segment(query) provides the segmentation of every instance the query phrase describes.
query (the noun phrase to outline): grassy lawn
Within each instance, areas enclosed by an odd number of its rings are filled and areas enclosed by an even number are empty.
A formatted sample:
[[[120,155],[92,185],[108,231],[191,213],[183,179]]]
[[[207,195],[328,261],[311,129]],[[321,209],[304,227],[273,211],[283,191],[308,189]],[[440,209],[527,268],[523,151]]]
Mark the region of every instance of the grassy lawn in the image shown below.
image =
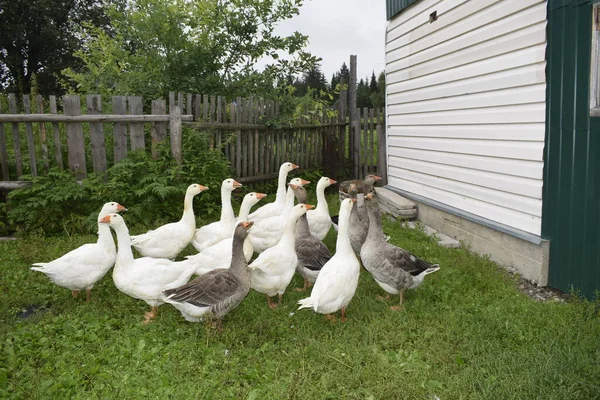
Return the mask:
[[[95,240],[93,236],[53,238],[34,237],[0,244],[0,398],[118,398],[345,399],[499,399],[590,399],[600,394],[600,304],[581,301],[539,303],[518,292],[515,280],[489,261],[461,249],[443,249],[424,234],[387,221],[385,228],[394,242],[443,267],[439,272],[429,276],[422,288],[407,294],[405,311],[393,312],[375,296],[383,293],[366,272],[362,271],[358,291],[348,309],[349,322],[333,325],[322,316],[306,310],[296,311],[296,301],[306,295],[288,290],[279,309],[268,310],[264,296],[254,292],[225,319],[221,335],[202,324],[188,324],[174,308],[161,305],[159,318],[147,327],[141,324],[147,306],[116,291],[109,274],[94,288],[92,302],[72,299],[69,291],[52,285],[44,275],[28,270],[31,262],[50,260],[83,243]],[[24,320],[16,316],[28,305],[48,304],[50,308]],[[333,248],[336,235],[331,231],[326,242]],[[296,276],[291,287],[301,286],[301,279]]]

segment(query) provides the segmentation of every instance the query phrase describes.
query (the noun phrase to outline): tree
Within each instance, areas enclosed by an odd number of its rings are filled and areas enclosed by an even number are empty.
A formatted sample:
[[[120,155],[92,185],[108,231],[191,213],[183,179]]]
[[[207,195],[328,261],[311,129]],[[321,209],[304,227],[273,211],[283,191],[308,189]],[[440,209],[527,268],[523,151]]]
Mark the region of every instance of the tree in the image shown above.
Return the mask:
[[[369,85],[369,90],[371,94],[377,91],[378,90],[378,86],[377,79],[373,70]]]
[[[16,1],[12,0],[0,0],[0,87],[19,93],[29,93],[31,86],[31,77],[36,74],[40,93],[45,95],[60,92],[59,77],[61,69],[69,67],[76,71],[80,66],[80,62],[72,54],[83,45],[81,37],[77,35],[77,27],[85,21],[99,29],[106,29],[108,21],[102,0],[67,0],[63,1],[39,0]],[[117,2],[115,8],[122,4],[122,0]]]
[[[368,107],[372,107],[368,85],[365,82],[365,80],[361,79],[357,86],[356,99],[357,97],[357,107],[359,108]],[[367,80],[368,83],[368,77]]]
[[[313,68],[311,68],[308,72],[304,74],[304,81],[306,86],[313,89],[327,91],[327,82],[325,77],[321,70],[320,65],[316,64]]]
[[[385,107],[385,93],[386,89],[385,76],[385,71],[382,71],[379,75],[377,83],[377,90],[370,95],[371,100],[373,107],[378,108]]]
[[[346,84],[346,85],[349,84],[350,78],[350,72],[345,62],[344,62],[341,67],[339,72],[340,82],[342,82]]]
[[[109,35],[96,27],[85,25],[82,33],[86,38],[86,49],[76,53],[86,67],[85,71],[79,72],[69,69],[66,74],[79,90],[113,94],[134,94],[154,97],[166,95],[169,90],[236,95],[246,95],[272,87],[280,78],[308,70],[319,60],[304,50],[308,38],[298,32],[284,37],[275,34],[274,30],[277,24],[298,14],[302,0],[209,0],[199,1],[177,0],[131,0],[128,8],[111,10],[111,21],[115,35]],[[269,56],[274,60],[262,71],[255,70],[256,61]]]

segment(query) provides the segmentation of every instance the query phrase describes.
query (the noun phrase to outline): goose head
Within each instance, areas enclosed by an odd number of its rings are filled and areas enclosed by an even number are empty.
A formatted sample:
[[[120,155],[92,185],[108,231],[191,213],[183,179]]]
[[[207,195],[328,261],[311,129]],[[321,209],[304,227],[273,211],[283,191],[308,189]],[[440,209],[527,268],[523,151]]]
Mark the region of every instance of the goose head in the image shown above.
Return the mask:
[[[373,174],[368,174],[364,179],[365,186],[366,185],[373,185],[378,181],[382,179],[382,178],[378,176]]]
[[[105,216],[99,220],[99,223],[107,224],[112,227],[114,228],[125,225],[125,221],[124,220],[119,214],[115,213],[112,213]]]
[[[317,189],[324,189],[338,182],[328,177],[322,177],[319,180],[318,184],[317,182]]]
[[[208,187],[198,184],[193,184],[189,186],[186,191],[186,195],[190,195],[194,196],[204,191],[209,189]]]
[[[222,190],[227,190],[231,192],[232,191],[243,186],[242,184],[233,179],[229,178],[230,179],[225,179],[222,183],[222,187],[221,185]]]
[[[127,209],[118,203],[114,202],[109,202],[104,204],[99,214],[98,219],[99,220],[105,216],[109,214],[122,212],[127,211]]]
[[[352,199],[356,200],[357,198],[358,190],[356,184],[351,184],[349,187],[348,192],[349,198]]]
[[[289,186],[291,188],[295,195],[299,203],[304,203],[306,202],[307,194],[305,189],[301,186],[290,183]]]
[[[299,168],[299,166],[290,162],[286,162],[282,164],[280,168],[280,172],[283,172],[288,173],[293,170]]]
[[[267,196],[267,195],[263,193],[251,192],[247,194],[246,194],[243,199],[243,203],[250,205],[250,207],[256,204],[262,199]]]
[[[244,239],[247,237],[249,229],[253,226],[254,222],[248,221],[246,222],[241,222],[237,224],[234,232],[234,236],[241,237],[239,238]]]
[[[310,181],[305,180],[300,178],[294,178],[287,184],[289,185],[293,185],[301,187],[303,187],[306,185],[310,184]]]
[[[295,219],[299,219],[302,215],[306,214],[307,211],[315,208],[315,206],[310,204],[305,204],[301,203],[303,204],[298,204],[292,208],[291,216],[292,214]]]

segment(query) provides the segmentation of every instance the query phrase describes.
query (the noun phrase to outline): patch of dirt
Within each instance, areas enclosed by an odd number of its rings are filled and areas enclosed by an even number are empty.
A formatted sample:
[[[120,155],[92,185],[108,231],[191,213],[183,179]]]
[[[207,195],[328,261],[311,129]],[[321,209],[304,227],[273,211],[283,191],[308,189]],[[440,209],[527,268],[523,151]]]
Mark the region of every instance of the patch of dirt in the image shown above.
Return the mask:
[[[533,299],[540,302],[553,301],[564,303],[568,301],[569,295],[562,292],[556,289],[548,287],[543,287],[529,281],[521,277],[516,274],[511,272],[511,275],[517,276],[518,281],[517,286],[521,292],[527,295]]]

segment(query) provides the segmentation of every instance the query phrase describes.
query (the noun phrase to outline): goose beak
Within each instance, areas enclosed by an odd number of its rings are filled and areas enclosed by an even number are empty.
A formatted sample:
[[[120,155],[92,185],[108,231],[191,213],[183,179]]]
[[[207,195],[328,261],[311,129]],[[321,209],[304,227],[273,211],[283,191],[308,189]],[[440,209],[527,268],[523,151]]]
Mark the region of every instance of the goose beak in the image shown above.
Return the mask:
[[[105,216],[97,222],[102,223],[110,223],[111,219],[111,216],[109,215],[107,215]]]
[[[119,204],[117,204],[117,212],[126,212],[127,210],[128,209],[123,206]]]
[[[370,193],[366,195],[363,197],[367,200],[372,200],[373,198],[373,193]]]
[[[233,182],[233,186],[234,190],[235,188],[239,188],[243,186],[242,184],[234,180]]]
[[[248,222],[242,222],[242,226],[247,230],[251,228],[253,226],[254,222],[250,221],[246,221]]]
[[[260,193],[256,193],[256,196],[258,200],[260,200],[266,197],[267,195],[268,194]]]
[[[307,210],[310,210],[315,208],[315,206],[310,204],[305,204]]]
[[[354,203],[358,202],[357,201],[357,199],[355,198],[351,198],[351,202]]]
[[[201,192],[210,189],[207,187],[202,185],[198,185],[200,189]]]
[[[378,176],[374,176],[375,180],[377,181],[382,180],[382,177]]]
[[[332,184],[336,184],[338,182],[336,180],[329,178],[330,179],[330,183]]]
[[[301,179],[301,183],[303,186],[306,185],[310,184],[310,181],[305,180]]]
[[[298,165],[294,164],[292,164],[292,169],[297,169],[300,167]]]

